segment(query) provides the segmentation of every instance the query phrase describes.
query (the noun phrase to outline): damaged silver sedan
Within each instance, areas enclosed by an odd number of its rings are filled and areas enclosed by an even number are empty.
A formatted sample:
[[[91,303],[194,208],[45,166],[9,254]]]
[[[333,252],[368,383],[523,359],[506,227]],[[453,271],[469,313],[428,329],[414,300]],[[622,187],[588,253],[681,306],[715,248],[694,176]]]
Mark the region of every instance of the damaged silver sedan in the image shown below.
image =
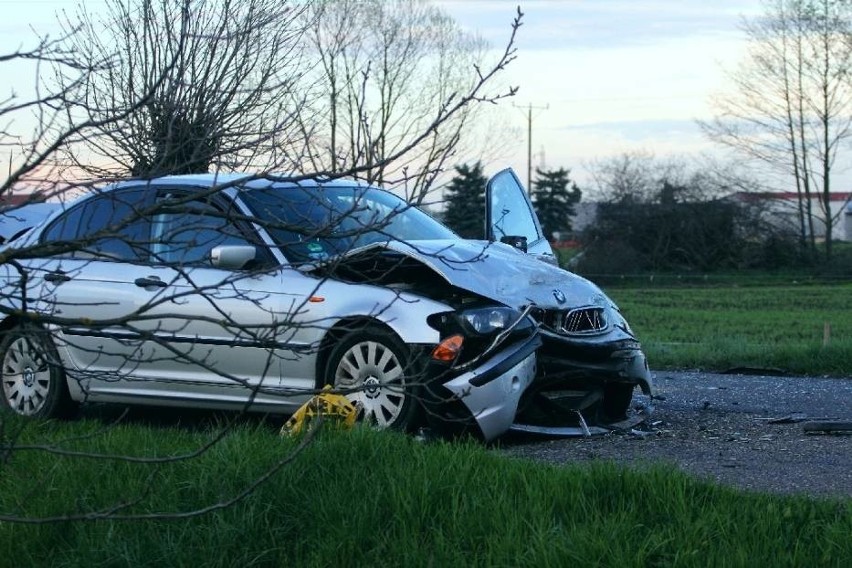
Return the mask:
[[[427,423],[444,430],[476,433],[491,441],[513,426],[536,430],[579,423],[605,426],[625,420],[635,386],[652,395],[653,387],[641,348],[615,305],[594,284],[556,267],[525,193],[509,169],[489,182],[488,241],[466,241],[392,193],[353,182],[213,175],[179,176],[121,183],[94,193],[67,206],[2,250],[0,312],[0,406],[23,415],[52,416],[67,413],[76,403],[92,401],[212,408],[233,408],[290,413],[327,384],[356,403],[364,421],[405,431]]]

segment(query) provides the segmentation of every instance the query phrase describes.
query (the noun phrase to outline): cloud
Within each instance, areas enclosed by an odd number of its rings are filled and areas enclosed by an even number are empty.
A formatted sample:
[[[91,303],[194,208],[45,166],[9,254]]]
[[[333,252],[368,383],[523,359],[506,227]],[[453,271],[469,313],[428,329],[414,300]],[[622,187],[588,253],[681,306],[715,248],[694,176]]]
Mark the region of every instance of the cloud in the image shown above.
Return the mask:
[[[737,32],[743,16],[751,17],[762,12],[760,0],[719,0],[699,2],[692,0],[534,0],[522,3],[524,23],[519,35],[519,47],[530,49],[587,49],[637,46],[651,44],[661,40],[687,37],[728,35]],[[474,28],[493,44],[498,46],[505,42],[517,2],[505,0],[487,0],[473,1],[446,0],[437,3],[467,28]]]

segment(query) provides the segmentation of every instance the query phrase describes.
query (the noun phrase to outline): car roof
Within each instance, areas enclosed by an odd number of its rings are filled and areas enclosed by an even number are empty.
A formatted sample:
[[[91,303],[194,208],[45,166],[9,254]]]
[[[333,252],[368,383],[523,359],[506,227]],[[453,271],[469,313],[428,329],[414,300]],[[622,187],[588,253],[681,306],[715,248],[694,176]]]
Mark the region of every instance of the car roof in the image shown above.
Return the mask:
[[[349,178],[342,178],[330,179],[323,177],[310,177],[303,174],[284,174],[220,173],[203,173],[199,174],[172,175],[160,177],[149,180],[130,180],[117,183],[114,187],[118,188],[148,184],[155,186],[179,186],[212,187],[219,185],[227,187],[257,188],[320,187],[350,187],[354,186],[371,187],[367,183]]]
[[[370,188],[374,186],[363,181],[347,178],[330,179],[318,176],[310,177],[303,174],[293,174],[211,173],[172,175],[149,179],[133,179],[109,183],[95,191],[86,192],[64,203],[37,203],[0,212],[0,243],[6,242],[26,228],[31,228],[51,217],[60,209],[66,209],[71,206],[107,192],[123,188],[138,187],[147,185],[152,188],[182,186],[200,188],[223,186],[223,192],[233,197],[242,189],[253,188],[263,188],[284,189],[302,187],[343,187],[347,188],[358,187]]]

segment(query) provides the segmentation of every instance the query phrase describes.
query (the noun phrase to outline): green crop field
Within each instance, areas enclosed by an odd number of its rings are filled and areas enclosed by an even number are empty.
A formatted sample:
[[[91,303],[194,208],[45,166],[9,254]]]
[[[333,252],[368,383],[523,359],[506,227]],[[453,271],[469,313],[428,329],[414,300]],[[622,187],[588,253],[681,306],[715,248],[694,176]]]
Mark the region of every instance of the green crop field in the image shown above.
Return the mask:
[[[675,287],[611,287],[606,290],[619,305],[642,342],[653,368],[698,368],[706,370],[721,370],[734,367],[775,368],[794,373],[819,375],[852,376],[852,283],[840,284],[753,286]]]

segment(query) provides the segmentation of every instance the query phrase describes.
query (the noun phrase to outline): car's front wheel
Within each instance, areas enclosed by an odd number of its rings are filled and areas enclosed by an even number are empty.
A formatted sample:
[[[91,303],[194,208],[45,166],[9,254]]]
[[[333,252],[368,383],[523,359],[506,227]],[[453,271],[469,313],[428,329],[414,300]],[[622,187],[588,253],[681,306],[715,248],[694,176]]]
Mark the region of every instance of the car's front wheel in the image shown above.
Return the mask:
[[[358,406],[361,419],[380,428],[390,428],[407,431],[415,428],[418,417],[419,402],[416,397],[419,390],[417,373],[413,370],[410,351],[393,333],[377,328],[368,328],[347,334],[332,350],[329,359],[327,376],[332,379],[334,388],[343,392],[347,398]]]
[[[44,418],[66,415],[72,407],[64,372],[60,363],[57,351],[48,333],[39,327],[28,325],[16,327],[1,333],[0,347],[0,408],[5,408],[20,415]]]

